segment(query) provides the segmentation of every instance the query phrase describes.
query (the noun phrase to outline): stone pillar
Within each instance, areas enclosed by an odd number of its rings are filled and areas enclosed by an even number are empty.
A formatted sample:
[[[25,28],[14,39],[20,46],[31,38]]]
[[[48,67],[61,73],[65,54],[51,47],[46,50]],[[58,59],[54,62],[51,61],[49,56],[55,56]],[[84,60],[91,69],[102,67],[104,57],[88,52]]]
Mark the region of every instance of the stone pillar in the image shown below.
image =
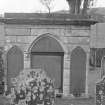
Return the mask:
[[[89,66],[89,51],[88,50],[87,55],[86,68],[86,83],[85,92],[85,96],[88,97],[88,78]]]
[[[4,91],[7,91],[7,66],[8,68],[7,61],[7,54],[10,48],[12,48],[12,45],[10,43],[6,43],[6,45],[4,47],[3,59],[4,61]]]
[[[4,23],[1,23],[0,21],[0,47],[3,47],[5,43],[5,38],[4,27]]]
[[[4,91],[7,91],[7,61],[6,58],[7,60],[7,55],[5,51],[3,56],[4,62]]]
[[[24,52],[24,69],[26,69],[30,68],[30,56],[28,52]]]
[[[64,65],[63,78],[63,95],[64,97],[69,95],[69,91],[70,81],[69,82],[70,76],[69,78],[70,74],[70,55],[69,54],[65,54],[64,57]]]

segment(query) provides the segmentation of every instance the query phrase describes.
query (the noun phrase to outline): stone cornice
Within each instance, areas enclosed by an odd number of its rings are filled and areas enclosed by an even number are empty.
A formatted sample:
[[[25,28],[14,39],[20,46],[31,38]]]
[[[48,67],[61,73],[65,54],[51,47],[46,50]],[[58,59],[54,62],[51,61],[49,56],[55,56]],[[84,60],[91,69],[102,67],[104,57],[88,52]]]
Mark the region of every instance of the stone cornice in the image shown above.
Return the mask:
[[[22,24],[29,25],[74,25],[85,26],[89,26],[94,24],[98,22],[97,21],[89,19],[77,19],[79,20],[75,19],[14,19],[6,18],[4,19],[0,19],[0,22],[7,24],[17,24],[24,25]]]
[[[66,14],[33,14],[35,15],[31,14],[25,14],[25,16],[24,15],[23,17],[24,13],[22,14],[18,14],[18,13],[14,15],[14,14],[8,16],[8,15],[3,18],[0,18],[0,22],[4,23],[5,24],[17,24],[24,25],[22,24],[27,25],[74,25],[85,26],[89,26],[94,24],[98,22],[97,21],[93,19],[90,18],[90,16],[74,15]],[[24,17],[26,16],[26,18]],[[34,16],[31,16],[32,15]]]

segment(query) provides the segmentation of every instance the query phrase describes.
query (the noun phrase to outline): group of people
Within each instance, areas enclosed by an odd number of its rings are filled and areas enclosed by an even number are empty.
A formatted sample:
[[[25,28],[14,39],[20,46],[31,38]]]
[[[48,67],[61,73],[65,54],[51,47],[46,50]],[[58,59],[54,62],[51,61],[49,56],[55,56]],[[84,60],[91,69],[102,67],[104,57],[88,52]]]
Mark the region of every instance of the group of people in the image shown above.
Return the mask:
[[[13,87],[11,89],[10,98],[11,96],[10,100],[11,98],[11,103],[16,105],[52,105],[54,104],[55,96],[54,85],[52,80],[48,77],[47,77],[46,73],[42,70],[38,69],[40,70],[23,70],[16,78],[12,79]]]

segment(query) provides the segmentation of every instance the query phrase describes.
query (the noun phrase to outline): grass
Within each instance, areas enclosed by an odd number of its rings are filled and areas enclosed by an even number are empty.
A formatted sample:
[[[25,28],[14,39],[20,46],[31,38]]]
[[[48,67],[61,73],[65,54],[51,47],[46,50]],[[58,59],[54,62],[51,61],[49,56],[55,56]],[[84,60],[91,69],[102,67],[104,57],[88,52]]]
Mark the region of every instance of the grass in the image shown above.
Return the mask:
[[[0,105],[10,105],[9,102],[9,101],[6,97],[2,96],[0,96]]]

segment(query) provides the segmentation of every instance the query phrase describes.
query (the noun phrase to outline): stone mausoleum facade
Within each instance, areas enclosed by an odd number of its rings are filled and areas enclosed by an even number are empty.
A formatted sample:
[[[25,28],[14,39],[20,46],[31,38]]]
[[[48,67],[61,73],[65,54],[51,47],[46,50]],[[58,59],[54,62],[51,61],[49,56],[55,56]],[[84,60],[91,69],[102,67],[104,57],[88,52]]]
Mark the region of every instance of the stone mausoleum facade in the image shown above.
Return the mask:
[[[64,15],[60,14],[33,14],[29,13],[25,14],[25,13],[21,14],[17,13],[6,13],[4,17],[0,19],[0,46],[4,48],[4,52],[5,70],[5,74],[4,78],[5,84],[5,90],[11,87],[11,82],[10,84],[11,79],[17,76],[22,69],[31,68],[40,68],[45,70],[49,77],[50,76],[54,81],[55,87],[57,91],[58,92],[63,93],[64,96],[88,96],[88,87],[89,83],[88,79],[89,79],[88,73],[89,69],[89,57],[90,47],[91,25],[94,25],[96,22],[88,17],[76,16],[71,16],[68,14]]]

